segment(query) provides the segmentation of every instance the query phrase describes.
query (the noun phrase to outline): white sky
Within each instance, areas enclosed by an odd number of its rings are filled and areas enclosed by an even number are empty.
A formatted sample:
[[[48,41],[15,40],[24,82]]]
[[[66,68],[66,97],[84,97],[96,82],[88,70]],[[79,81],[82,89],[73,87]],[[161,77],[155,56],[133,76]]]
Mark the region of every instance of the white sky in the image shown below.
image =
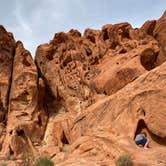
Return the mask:
[[[21,40],[24,44],[25,48],[29,50],[34,57],[36,47],[40,44],[48,42],[52,39],[55,33],[62,31],[68,31],[73,28],[77,29],[81,32],[88,28],[100,29],[104,24],[113,23],[125,22],[126,21],[130,23],[135,27],[140,27],[146,20],[157,19],[161,16],[166,8],[166,0],[102,0],[0,0],[0,22],[6,29],[14,34],[16,40]]]

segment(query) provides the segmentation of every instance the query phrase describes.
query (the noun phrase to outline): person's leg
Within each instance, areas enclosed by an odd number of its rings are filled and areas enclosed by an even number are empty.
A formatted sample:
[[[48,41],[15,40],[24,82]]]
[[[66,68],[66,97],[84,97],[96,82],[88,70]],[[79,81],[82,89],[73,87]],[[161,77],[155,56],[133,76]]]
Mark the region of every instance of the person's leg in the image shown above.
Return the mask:
[[[145,149],[149,148],[148,144],[149,146],[149,140],[148,138],[144,146]]]

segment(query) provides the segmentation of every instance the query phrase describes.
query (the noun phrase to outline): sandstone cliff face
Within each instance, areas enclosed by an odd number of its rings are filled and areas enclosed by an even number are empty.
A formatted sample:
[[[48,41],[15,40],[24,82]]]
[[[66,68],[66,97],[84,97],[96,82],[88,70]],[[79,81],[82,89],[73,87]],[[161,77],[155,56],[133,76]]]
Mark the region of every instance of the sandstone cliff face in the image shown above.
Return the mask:
[[[16,46],[14,59],[13,66],[12,78],[12,82],[9,99],[9,106],[7,120],[7,132],[4,144],[4,149],[6,153],[11,153],[15,155],[22,153],[23,149],[27,151],[26,147],[28,148],[32,148],[31,141],[37,141],[35,140],[41,141],[42,136],[44,128],[46,124],[46,117],[43,108],[39,108],[38,100],[39,96],[38,85],[39,85],[38,80],[37,70],[32,58],[29,52],[25,50],[21,42],[17,42]]]
[[[139,165],[144,164],[154,166],[158,165],[162,166],[166,165],[165,157],[166,151],[166,87],[166,64],[165,60],[166,35],[165,31],[166,19],[166,13],[158,20],[147,21],[140,29],[133,29],[129,23],[109,24],[103,26],[101,30],[97,30],[87,29],[82,36],[79,31],[73,29],[66,33],[62,32],[56,33],[53,39],[49,43],[38,46],[34,62],[29,52],[26,50],[21,42],[15,42],[11,34],[7,32],[3,27],[0,27],[0,75],[2,79],[0,81],[0,109],[1,135],[0,139],[1,151],[1,157],[14,155],[16,158],[27,153],[33,154],[35,157],[41,155],[49,155],[58,166],[91,165],[114,165],[115,160],[122,154],[127,153],[131,154],[135,165]],[[149,149],[145,150],[136,146],[133,140],[136,134],[144,130],[150,140]],[[24,164],[17,160],[11,164]]]
[[[161,18],[156,22],[156,24],[153,34],[154,36],[158,41],[161,49],[158,57],[158,64],[160,64],[164,61],[166,60],[166,46],[165,48],[166,44],[166,32],[165,28],[166,24],[166,11]]]
[[[11,83],[10,84],[11,79],[12,69],[12,63],[14,55],[15,43],[15,41],[11,33],[9,33],[3,28],[5,27],[0,26],[0,79],[0,96],[1,94],[0,102],[1,108],[0,106],[1,112],[1,116],[0,121],[2,122],[4,119],[2,114],[5,112],[7,112],[7,108],[8,104],[9,93],[8,93],[10,89]]]
[[[9,94],[11,86],[12,71],[13,65],[13,60],[15,48],[15,41],[11,33],[9,33],[5,30],[3,26],[0,26],[0,136],[1,134],[0,141],[0,148],[1,148],[3,140],[5,136],[5,127],[7,116],[9,100]]]

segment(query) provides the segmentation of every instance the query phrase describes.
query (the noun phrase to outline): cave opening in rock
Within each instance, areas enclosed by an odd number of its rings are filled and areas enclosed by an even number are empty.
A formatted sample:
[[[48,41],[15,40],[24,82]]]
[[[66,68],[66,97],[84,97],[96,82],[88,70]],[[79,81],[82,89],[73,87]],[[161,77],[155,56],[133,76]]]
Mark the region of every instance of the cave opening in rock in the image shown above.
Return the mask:
[[[155,68],[156,61],[157,59],[158,53],[156,53],[151,49],[149,48],[145,50],[141,53],[140,58],[141,63],[144,68],[149,71],[153,69],[154,68]]]
[[[14,151],[12,149],[10,145],[9,148],[9,152],[10,156],[14,155]]]
[[[123,54],[127,53],[127,50],[124,48],[122,48],[119,52],[119,54]]]
[[[107,30],[103,30],[103,39],[104,41],[109,39],[108,31]]]
[[[135,136],[140,133],[141,133],[143,129],[146,129],[146,125],[144,121],[144,120],[141,119],[141,121],[140,119],[137,125],[137,128],[135,134]]]
[[[32,65],[31,64],[27,59],[28,58],[24,57],[22,63],[26,66],[28,67]]]
[[[96,40],[94,36],[90,35],[87,37],[92,43],[96,43]]]
[[[63,132],[65,131],[63,131],[62,135],[61,140],[63,144],[69,144],[68,138],[67,140],[65,133]]]
[[[41,116],[38,116],[38,124],[41,128],[43,124],[42,125],[42,121]]]
[[[16,132],[18,137],[19,136],[25,137],[25,134],[23,130],[21,129],[22,130],[17,130]]]
[[[142,118],[141,120],[138,121],[140,122],[138,122],[135,134],[135,138],[134,136],[135,139],[136,135],[144,131],[147,135],[147,136],[150,141],[150,146],[154,146],[159,145],[166,146],[166,137],[163,138],[151,132],[148,128],[146,124]]]
[[[13,131],[12,129],[9,133],[11,136],[13,132]]]

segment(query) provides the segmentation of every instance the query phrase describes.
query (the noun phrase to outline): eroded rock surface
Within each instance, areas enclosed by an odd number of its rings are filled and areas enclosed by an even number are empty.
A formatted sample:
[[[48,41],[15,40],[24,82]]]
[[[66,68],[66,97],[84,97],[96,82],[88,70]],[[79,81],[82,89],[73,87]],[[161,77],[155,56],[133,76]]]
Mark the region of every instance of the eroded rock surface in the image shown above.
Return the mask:
[[[31,56],[29,52],[25,50],[21,42],[17,42],[16,44],[13,64],[12,77],[10,93],[9,98],[8,113],[6,114],[7,118],[6,135],[3,142],[2,151],[5,155],[12,155],[16,156],[28,150],[33,148],[32,142],[41,142],[44,133],[47,117],[44,109],[41,103],[44,103],[43,99],[40,100],[39,98],[42,98],[42,82],[38,80],[38,76],[37,69]]]
[[[15,45],[15,41],[11,33],[9,33],[5,30],[3,26],[0,26],[0,79],[1,77],[0,82],[0,102],[1,108],[0,106],[1,114],[2,114],[4,113],[2,112],[7,112],[8,103],[9,93],[8,94],[11,85],[11,81],[12,67],[12,63],[14,55]],[[4,121],[3,120],[3,119],[2,115],[1,115],[0,122]]]
[[[12,67],[13,62],[13,58],[15,53],[15,41],[12,34],[6,31],[4,27],[2,26],[0,26],[0,148],[1,150],[3,140],[5,136],[6,126],[5,127],[6,123],[8,108],[9,100],[9,96],[11,85],[12,71],[13,65]]]
[[[109,24],[103,26],[101,30],[86,29],[83,35],[78,31],[73,29],[66,33],[62,32],[56,33],[53,39],[48,43],[38,46],[34,62],[29,52],[25,50],[21,42],[15,42],[11,34],[6,32],[4,28],[0,27],[0,42],[6,42],[5,46],[0,46],[0,75],[3,79],[0,82],[0,107],[3,116],[0,116],[1,124],[1,148],[2,158],[4,158],[4,154],[9,156],[13,155],[19,160],[18,156],[28,153],[36,157],[40,155],[49,155],[58,166],[82,166],[86,165],[95,166],[107,166],[114,165],[116,159],[121,155],[127,153],[131,154],[134,165],[165,166],[166,150],[166,66],[165,59],[166,35],[166,13],[158,20],[147,21],[141,28],[133,28],[129,23]],[[146,150],[135,145],[134,140],[136,134],[144,131],[146,132],[150,141],[149,146],[150,148]],[[16,160],[13,164],[23,164]],[[5,55],[9,59],[4,59]]]

